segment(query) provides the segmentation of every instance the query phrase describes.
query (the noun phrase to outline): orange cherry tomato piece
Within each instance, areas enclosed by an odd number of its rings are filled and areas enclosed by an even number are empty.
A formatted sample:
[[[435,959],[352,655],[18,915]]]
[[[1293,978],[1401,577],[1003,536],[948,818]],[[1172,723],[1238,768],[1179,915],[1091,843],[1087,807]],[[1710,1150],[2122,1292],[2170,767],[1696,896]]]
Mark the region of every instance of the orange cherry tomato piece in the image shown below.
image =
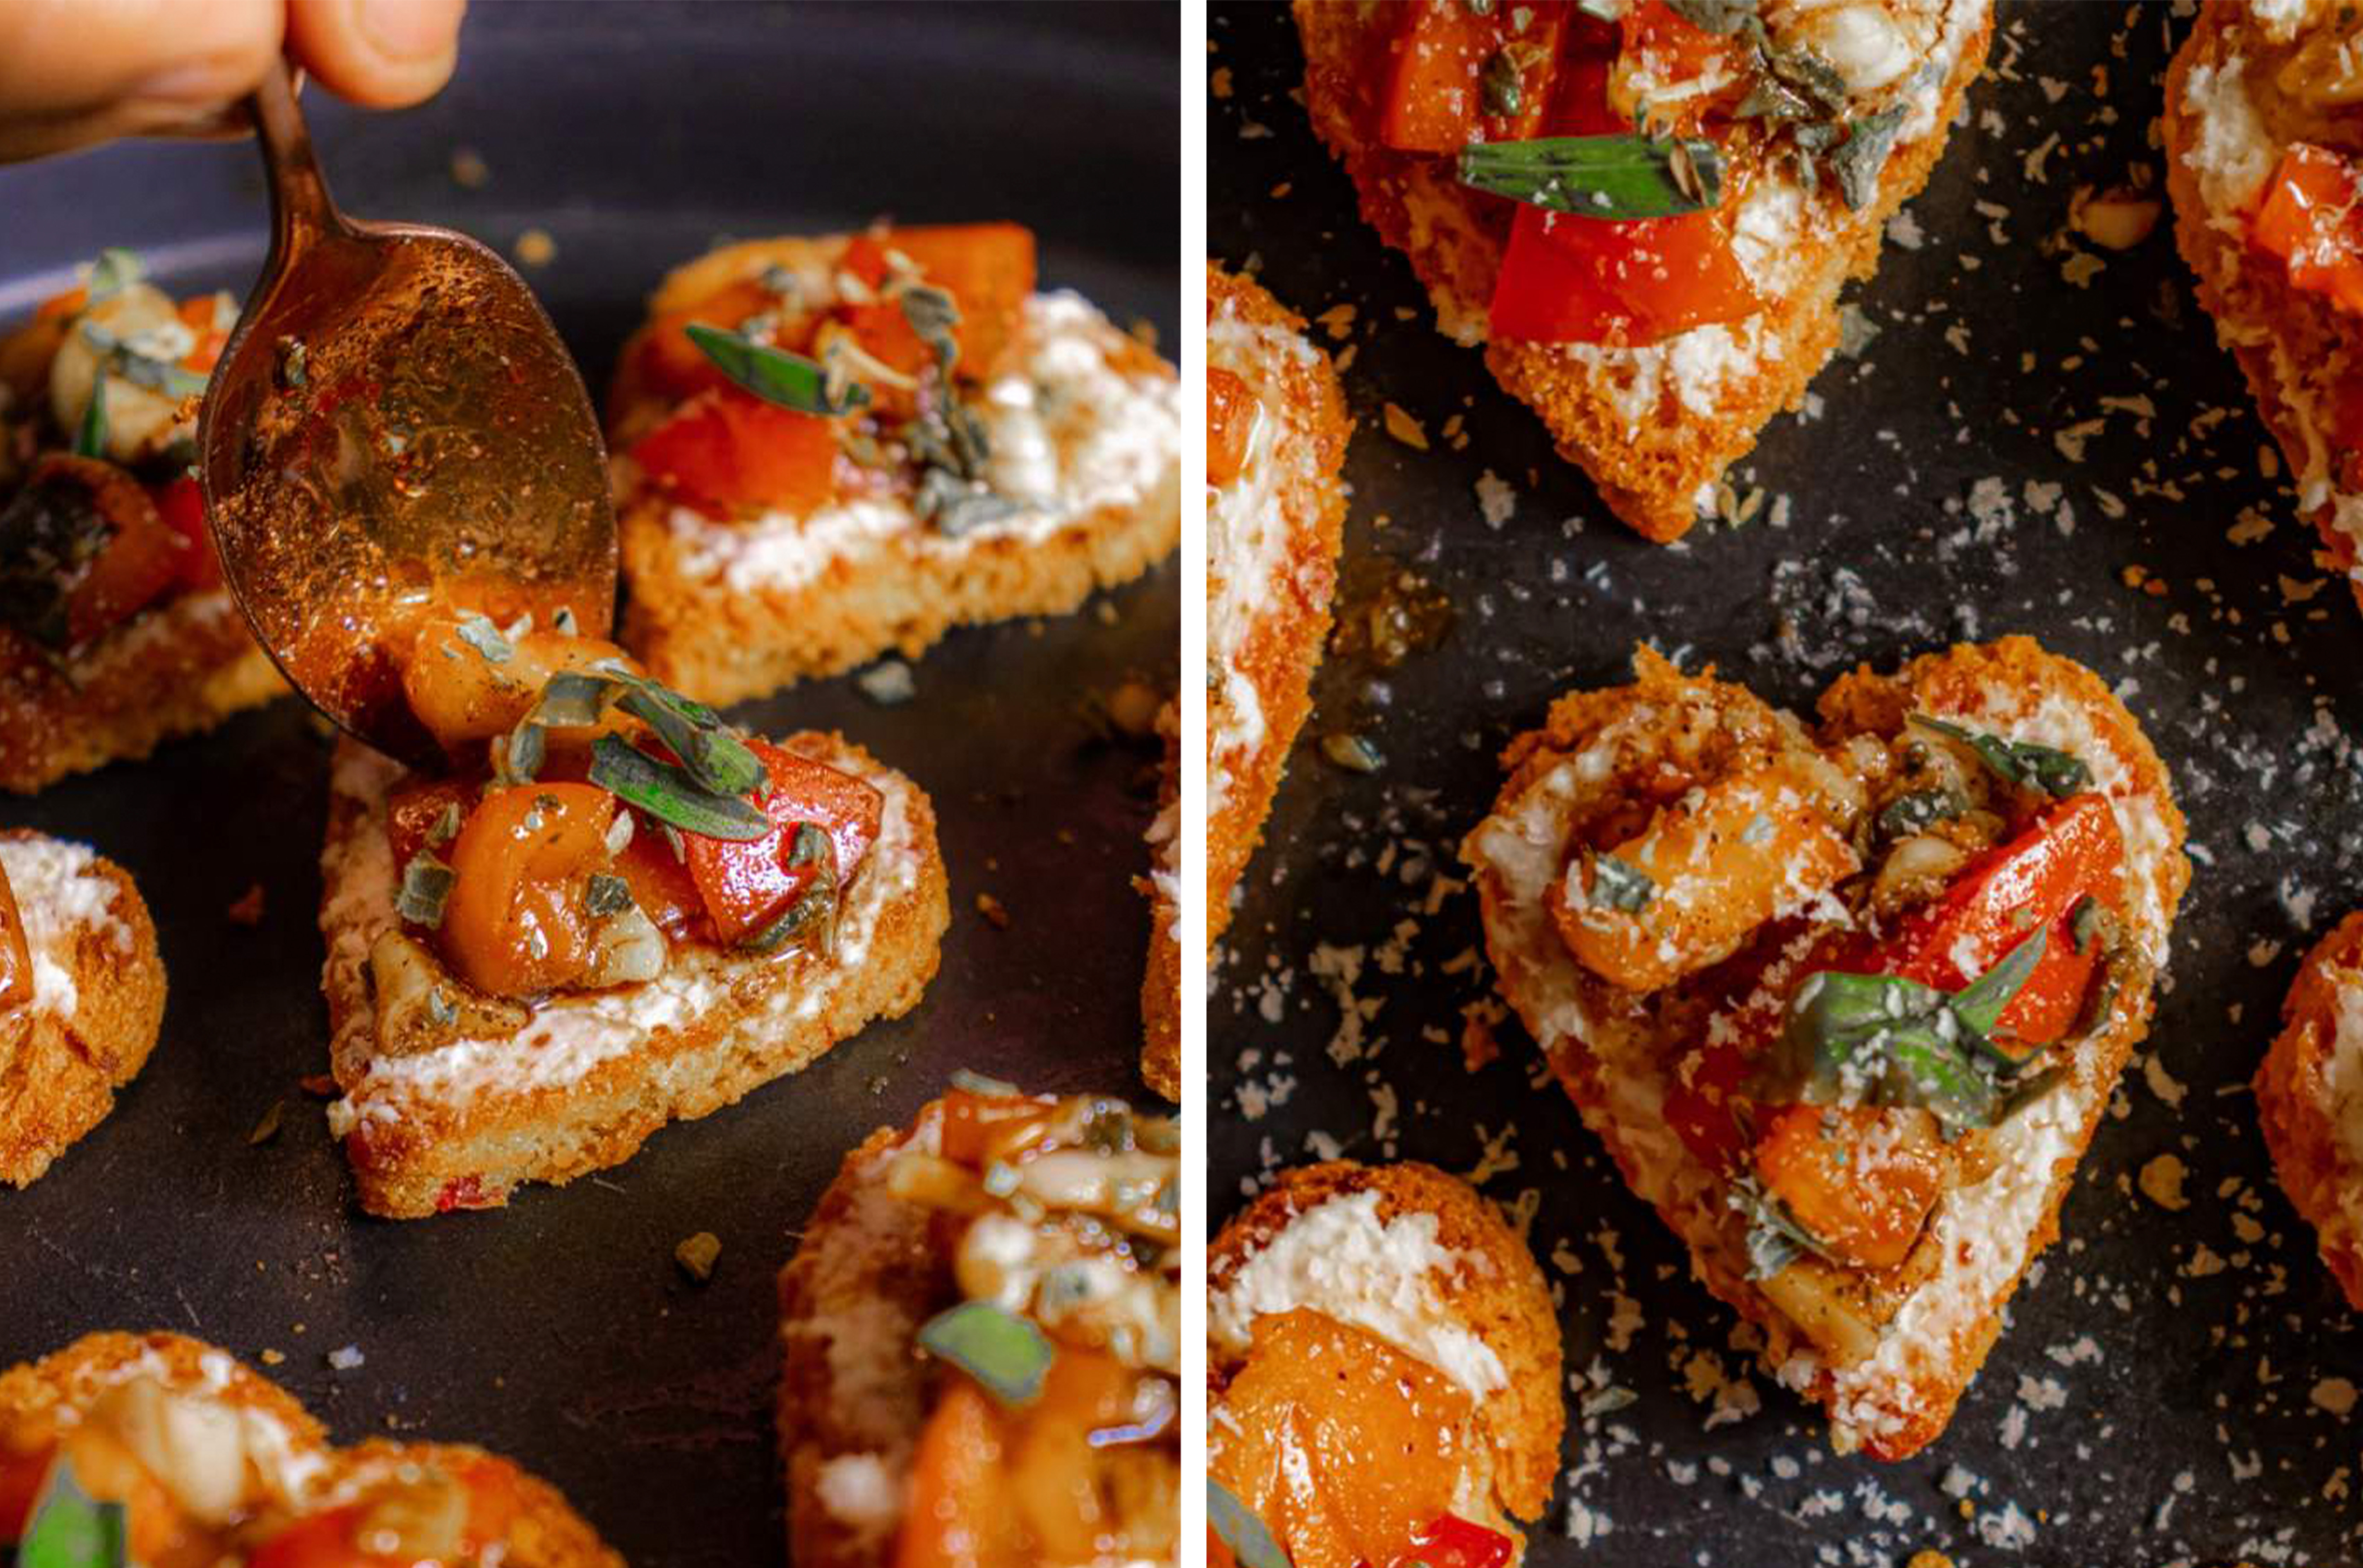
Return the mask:
[[[182,541],[183,552],[179,572],[179,585],[187,592],[217,589],[225,584],[222,570],[206,519],[200,483],[194,476],[182,474],[157,487],[152,494],[160,519]]]
[[[1237,479],[1245,467],[1255,423],[1260,413],[1259,400],[1244,381],[1230,372],[1216,366],[1207,370],[1207,465],[1209,484],[1225,486]]]
[[[689,869],[722,942],[734,946],[761,934],[785,916],[819,875],[818,863],[791,864],[798,825],[819,826],[831,839],[839,889],[848,885],[879,834],[883,798],[864,780],[756,739],[747,742],[765,765],[770,782],[756,802],[776,827],[762,840],[741,843],[684,834]]]
[[[605,840],[618,803],[610,793],[591,784],[538,783],[493,789],[469,817],[451,848],[450,863],[455,875],[438,935],[443,955],[466,983],[494,995],[526,996],[558,989],[580,977],[590,962],[593,921],[584,906],[587,880],[610,860]]]
[[[944,1097],[938,1148],[944,1159],[980,1170],[999,1148],[1004,1148],[1033,1124],[1046,1120],[1057,1106],[1055,1096],[989,1095],[955,1088]]]
[[[771,405],[728,385],[695,396],[632,446],[630,454],[647,474],[693,504],[716,512],[758,507],[801,515],[824,506],[834,497],[838,432],[833,420]]]
[[[955,375],[971,382],[990,378],[1017,334],[1023,310],[1037,281],[1036,240],[1030,230],[1011,222],[916,226],[857,236],[849,246],[842,268],[874,288],[890,275],[888,251],[898,253],[916,266],[923,283],[950,294],[961,318],[953,334],[959,351]],[[934,354],[911,328],[900,303],[887,300],[846,306],[842,316],[859,333],[865,350],[895,368],[915,375],[934,362]]]
[[[178,317],[194,333],[195,342],[191,350],[180,362],[180,367],[195,374],[210,374],[231,333],[228,328],[216,326],[216,298],[210,294],[180,301],[175,308]]]
[[[985,1392],[963,1377],[950,1377],[922,1431],[913,1461],[909,1497],[894,1555],[895,1568],[1023,1568],[1028,1560],[1013,1509],[1008,1507],[1007,1435],[1001,1412]]]
[[[1863,1267],[1884,1268],[1902,1262],[1919,1236],[1940,1192],[1946,1168],[1944,1149],[1930,1114],[1920,1109],[1800,1106],[1774,1112],[1754,1151],[1756,1168],[1766,1187],[1808,1231],[1839,1255]]]
[[[615,864],[615,873],[627,880],[638,908],[673,942],[710,939],[714,929],[701,893],[686,862],[687,840],[683,840],[683,855],[677,855],[662,832],[643,820]]]
[[[2303,142],[2286,150],[2267,185],[2249,233],[2252,244],[2284,261],[2291,286],[2324,295],[2346,311],[2363,315],[2363,213],[2357,213],[2358,178],[2357,168],[2339,153]]]
[[[1400,151],[1451,156],[1470,141],[1524,140],[1541,133],[1570,16],[1563,0],[1497,6],[1483,16],[1461,0],[1422,0],[1399,8],[1402,26],[1391,43],[1378,127],[1381,143]],[[1487,70],[1515,72],[1515,107],[1500,113],[1488,102]]]

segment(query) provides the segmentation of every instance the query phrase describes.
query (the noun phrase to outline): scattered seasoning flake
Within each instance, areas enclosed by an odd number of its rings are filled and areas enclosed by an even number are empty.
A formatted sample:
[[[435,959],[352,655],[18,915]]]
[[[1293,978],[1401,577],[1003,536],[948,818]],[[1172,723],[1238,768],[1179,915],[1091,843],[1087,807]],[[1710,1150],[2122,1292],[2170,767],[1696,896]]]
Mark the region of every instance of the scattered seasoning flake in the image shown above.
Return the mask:
[[[259,925],[263,917],[265,906],[265,894],[262,885],[258,883],[250,885],[245,894],[226,907],[225,916],[231,923],[250,928]]]
[[[989,893],[978,893],[974,906],[982,917],[997,929],[1007,929],[1011,923],[1011,916],[1000,901]]]
[[[1430,448],[1428,440],[1422,424],[1392,400],[1383,405],[1382,415],[1385,430],[1394,440],[1423,452]]]
[[[250,1146],[259,1146],[272,1140],[281,1129],[285,1103],[282,1100],[272,1103],[257,1123],[249,1137]]]
[[[260,1358],[264,1364],[273,1366],[283,1364],[287,1359],[284,1353],[275,1349],[266,1348],[261,1351]]]
[[[365,1363],[365,1356],[357,1344],[349,1344],[327,1352],[326,1360],[328,1366],[337,1372],[347,1372],[356,1370]]]
[[[515,245],[515,255],[522,264],[531,267],[545,266],[554,260],[557,249],[554,239],[547,231],[538,228],[532,228],[521,232]]]
[[[322,1099],[333,1099],[338,1097],[341,1092],[338,1084],[332,1076],[326,1074],[312,1074],[299,1080],[299,1088],[308,1096]]]
[[[2357,1386],[2346,1377],[2332,1376],[2320,1379],[2313,1388],[2309,1398],[2314,1406],[2343,1419],[2352,1412],[2357,1401]]]
[[[867,698],[882,706],[893,706],[911,700],[915,695],[915,680],[911,667],[901,659],[888,659],[875,664],[856,678],[856,684]]]
[[[711,1232],[700,1231],[684,1240],[674,1249],[674,1258],[681,1269],[695,1282],[702,1284],[711,1280],[721,1249],[719,1239]]]
[[[1475,492],[1481,517],[1490,528],[1500,530],[1512,517],[1516,510],[1517,494],[1514,487],[1489,468],[1481,473],[1475,484]]]
[[[463,189],[477,190],[488,184],[491,177],[488,163],[475,149],[462,146],[454,150],[451,154],[449,167],[451,180]]]

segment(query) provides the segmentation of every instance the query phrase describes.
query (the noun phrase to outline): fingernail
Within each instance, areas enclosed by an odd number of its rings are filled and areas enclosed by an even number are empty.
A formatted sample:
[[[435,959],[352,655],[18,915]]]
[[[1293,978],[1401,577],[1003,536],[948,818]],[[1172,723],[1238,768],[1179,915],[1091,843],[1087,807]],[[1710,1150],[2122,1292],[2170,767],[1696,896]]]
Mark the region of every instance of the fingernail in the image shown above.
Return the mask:
[[[175,66],[146,79],[128,96],[134,100],[162,104],[206,104],[228,97],[233,90],[224,80],[224,72],[211,61],[199,61]]]
[[[397,61],[412,61],[439,57],[451,48],[449,9],[435,0],[359,0],[358,21],[362,37],[384,58]]]

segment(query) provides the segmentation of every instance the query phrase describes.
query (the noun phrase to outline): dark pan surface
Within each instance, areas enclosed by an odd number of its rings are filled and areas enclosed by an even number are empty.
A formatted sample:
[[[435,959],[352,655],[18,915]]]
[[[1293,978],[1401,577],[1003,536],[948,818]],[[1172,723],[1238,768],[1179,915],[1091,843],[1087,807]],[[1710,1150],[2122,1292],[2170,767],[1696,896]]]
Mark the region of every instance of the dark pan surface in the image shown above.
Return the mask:
[[[1529,1562],[1746,1567],[1903,1562],[1925,1547],[1969,1563],[2352,1562],[2362,1335],[2271,1178],[2247,1089],[2300,954],[2352,906],[2363,825],[2350,738],[2362,720],[2363,621],[2258,455],[2268,440],[2194,301],[2167,228],[2076,285],[2080,246],[2057,243],[2072,192],[2160,161],[2147,140],[2177,22],[2164,6],[2006,6],[1990,73],[1914,215],[1922,246],[1896,249],[1858,298],[1880,334],[1859,362],[1838,361],[1818,379],[1819,417],[1777,419],[1737,479],[1788,498],[1787,526],[1703,530],[1676,550],[1648,547],[1614,522],[1477,359],[1437,336],[1407,265],[1373,239],[1292,98],[1302,61],[1283,11],[1217,7],[1212,60],[1230,89],[1212,106],[1211,248],[1308,316],[1352,304],[1350,554],[1408,561],[1451,598],[1458,622],[1440,647],[1398,669],[1384,706],[1334,659],[1318,689],[1317,728],[1365,709],[1388,766],[1378,778],[1348,776],[1300,747],[1216,979],[1210,1028],[1213,1209],[1220,1218],[1270,1166],[1319,1156],[1417,1157],[1468,1173],[1520,1218],[1562,1301],[1572,1406],[1561,1489]],[[1943,1440],[1905,1464],[1831,1457],[1819,1411],[1773,1385],[1733,1342],[1736,1319],[1690,1283],[1684,1254],[1619,1182],[1513,1021],[1493,1065],[1463,1070],[1462,1007],[1490,994],[1472,897],[1416,907],[1499,787],[1496,753],[1562,690],[1621,682],[1638,639],[1802,706],[1857,660],[1882,667],[1955,638],[2030,630],[2115,681],[2173,769],[2197,863],[2147,1054],[2130,1070],[2063,1215],[2064,1236],[2014,1300],[2011,1325]],[[2140,1195],[2137,1173],[2169,1153],[2189,1170],[2179,1210]],[[1518,491],[1515,516],[1489,528],[1474,489],[1489,468]],[[1390,399],[1426,424],[1427,452],[1389,439],[1378,417]],[[1364,1017],[1359,1051],[1342,1045],[1338,973]]]
[[[882,708],[841,679],[740,710],[759,728],[840,728],[926,786],[939,812],[954,911],[939,975],[918,1009],[709,1119],[659,1133],[635,1162],[562,1190],[529,1189],[508,1210],[398,1227],[359,1218],[340,1156],[296,1079],[327,1068],[315,912],[327,750],[292,703],[0,811],[0,821],[89,840],[131,869],[157,916],[172,988],[162,1042],[115,1116],[26,1194],[0,1193],[0,1363],[36,1356],[98,1327],[172,1328],[214,1339],[284,1381],[349,1442],[374,1433],[481,1442],[551,1478],[634,1563],[737,1565],[778,1562],[783,1549],[771,1426],[774,1273],[842,1154],[878,1125],[904,1120],[962,1064],[1048,1088],[1134,1093],[1147,912],[1130,887],[1153,801],[1142,751],[1095,741],[1080,706],[1131,674],[1172,680],[1179,583],[1171,563],[1071,618],[960,632],[915,664],[917,699]],[[556,260],[529,273],[597,386],[660,272],[719,237],[841,228],[886,211],[913,221],[1012,216],[1038,229],[1045,275],[1174,340],[1178,128],[1175,14],[1167,9],[534,6],[477,6],[457,83],[423,111],[377,118],[312,106],[337,195],[356,214],[453,223],[505,250],[529,227],[553,237]],[[263,215],[250,148],[136,146],[0,173],[0,317],[16,315],[103,243],[142,246],[172,286],[246,286],[261,256]],[[693,1287],[671,1261],[675,1243],[702,1229],[724,1242],[714,1283]],[[463,191],[448,172],[455,147],[483,155],[491,184]],[[232,925],[224,908],[258,883],[268,902],[259,929]],[[1011,929],[994,930],[974,910],[982,892],[1007,906]],[[284,1129],[258,1148],[248,1134],[283,1099]],[[338,1374],[325,1355],[351,1343],[367,1362]]]

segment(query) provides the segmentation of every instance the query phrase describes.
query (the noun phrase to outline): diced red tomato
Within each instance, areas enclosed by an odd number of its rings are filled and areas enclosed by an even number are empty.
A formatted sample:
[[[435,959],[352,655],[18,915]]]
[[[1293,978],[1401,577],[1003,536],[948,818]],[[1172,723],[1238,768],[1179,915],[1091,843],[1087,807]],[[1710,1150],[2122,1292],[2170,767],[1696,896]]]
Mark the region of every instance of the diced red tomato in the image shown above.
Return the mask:
[[[954,335],[959,350],[958,376],[976,382],[991,377],[1016,334],[1026,299],[1033,293],[1037,276],[1036,239],[1030,230],[1014,223],[992,223],[899,228],[856,237],[849,247],[841,267],[874,288],[889,276],[888,251],[895,251],[917,266],[923,282],[951,295],[961,317]],[[933,353],[910,328],[900,303],[889,300],[846,306],[843,317],[860,337],[864,350],[894,368],[915,374],[933,362]]]
[[[1648,344],[1699,326],[1740,319],[1762,306],[1729,243],[1725,213],[1716,210],[1661,218],[1614,221],[1576,217],[1520,205],[1492,300],[1489,327],[1496,338],[1522,341]]]
[[[481,1176],[470,1174],[449,1180],[438,1193],[435,1207],[438,1213],[476,1210],[498,1207],[498,1198],[487,1189]],[[361,1133],[356,1132],[352,1138],[359,1139]]]
[[[202,376],[211,373],[228,339],[229,329],[216,326],[216,298],[206,294],[181,301],[176,307],[179,317],[194,333],[196,341],[191,350],[180,362],[181,368]]]
[[[695,396],[632,446],[630,454],[647,474],[693,503],[715,511],[765,507],[800,515],[824,506],[834,496],[838,433],[832,420],[774,406],[727,385]]]
[[[689,869],[723,943],[736,945],[761,933],[785,915],[818,876],[817,864],[790,865],[798,825],[817,825],[829,834],[835,852],[835,869],[840,888],[849,884],[877,837],[883,804],[876,789],[852,775],[755,739],[747,742],[765,764],[770,785],[757,803],[776,827],[764,840],[734,842],[685,834]]]
[[[21,1453],[0,1448],[0,1543],[18,1542],[55,1456],[55,1445],[51,1442]]]
[[[1241,378],[1220,367],[1210,367],[1207,372],[1207,456],[1208,484],[1218,486],[1230,484],[1243,471],[1259,406],[1251,389]]]
[[[468,984],[496,996],[526,996],[558,989],[579,978],[591,963],[594,922],[584,905],[588,878],[609,862],[606,837],[618,801],[594,784],[549,782],[492,789],[470,815],[451,848],[449,862],[455,876],[438,936],[443,956]]]
[[[184,542],[179,574],[181,587],[189,591],[203,591],[222,587],[224,581],[221,566],[206,520],[201,485],[194,476],[183,474],[154,489],[153,497],[161,520]]]
[[[695,305],[653,317],[633,347],[631,368],[643,393],[669,401],[682,401],[704,391],[728,384],[727,380],[701,349],[688,338],[684,328],[693,323],[735,331],[749,318],[777,308],[780,303],[757,279],[749,278],[731,283]],[[801,344],[782,345],[800,350]]]
[[[2048,932],[2041,961],[2000,1016],[1994,1033],[2005,1042],[2031,1050],[2059,1040],[2077,1020],[2100,956],[2097,945],[2079,953],[2068,917],[2087,895],[2115,906],[2124,851],[2113,810],[2103,795],[2084,793],[2053,806],[2017,838],[1993,851],[1954,881],[1944,895],[1913,912],[1897,934],[1875,949],[1862,973],[1899,974],[1944,990],[1958,990],[1976,977],[1959,967],[1962,955],[1976,955],[1988,969],[2040,927]]]
[[[1451,1515],[1444,1515],[1414,1534],[1402,1551],[1392,1559],[1388,1568],[1504,1568],[1516,1550],[1512,1538]]]
[[[1422,0],[1401,7],[1401,28],[1392,41],[1378,129],[1382,145],[1402,151],[1451,156],[1470,141],[1526,139],[1540,133],[1569,25],[1570,7],[1557,0],[1498,6],[1481,16],[1463,0]],[[1483,74],[1491,61],[1506,49],[1522,65],[1516,112],[1505,115],[1488,112]]]
[[[1663,0],[1643,0],[1626,11],[1619,23],[1624,59],[1645,62],[1652,78],[1659,83],[1687,82],[1703,75],[1731,50],[1732,40],[1713,34],[1681,17]],[[1687,98],[1676,128],[1686,133],[1695,129],[1700,117],[1717,100],[1703,95]],[[1736,88],[1743,73],[1730,72]]]
[[[981,1169],[996,1147],[1004,1147],[1031,1124],[1047,1119],[1058,1104],[1054,1096],[990,1095],[955,1089],[945,1096],[938,1146],[945,1160]]]
[[[712,922],[686,861],[675,853],[665,834],[643,821],[616,862],[614,871],[627,881],[638,908],[673,942],[711,938]]]
[[[2303,142],[2286,151],[2267,186],[2250,230],[2252,243],[2283,261],[2292,287],[2321,294],[2349,313],[2363,314],[2363,212],[2357,212],[2358,179],[2357,168],[2339,153]]]
[[[259,1547],[248,1561],[249,1568],[378,1568],[391,1560],[361,1551],[357,1540],[364,1507],[357,1504],[332,1509],[296,1522]]]

